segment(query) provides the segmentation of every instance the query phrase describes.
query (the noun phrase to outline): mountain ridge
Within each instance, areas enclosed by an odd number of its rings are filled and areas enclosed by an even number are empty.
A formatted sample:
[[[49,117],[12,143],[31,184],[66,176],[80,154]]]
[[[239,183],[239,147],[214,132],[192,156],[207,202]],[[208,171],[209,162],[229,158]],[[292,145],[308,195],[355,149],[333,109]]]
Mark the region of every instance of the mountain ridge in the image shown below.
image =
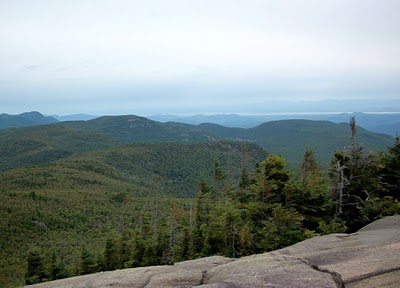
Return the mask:
[[[25,112],[17,115],[13,115],[4,113],[0,114],[0,129],[16,128],[21,127],[27,127],[31,126],[44,125],[59,122],[56,118],[49,116],[45,116],[39,112],[35,111]]]
[[[355,112],[349,113],[315,113],[283,114],[249,115],[227,114],[204,115],[200,114],[188,116],[168,115],[161,115],[159,114],[150,116],[147,118],[162,122],[167,122],[171,121],[197,125],[203,123],[212,123],[228,127],[245,128],[252,128],[269,121],[286,120],[299,120],[330,121],[336,123],[348,122],[351,116],[355,116],[357,120],[358,125],[372,132],[388,134],[388,135],[395,136],[400,132],[400,113],[371,113]]]
[[[152,120],[163,123],[170,122],[175,122],[196,125],[204,123],[212,123],[232,128],[253,128],[265,122],[281,120],[299,120],[330,121],[336,123],[348,122],[351,117],[356,117],[358,125],[372,132],[387,134],[393,136],[397,136],[400,132],[400,113],[376,113],[370,112],[366,113],[362,112],[344,112],[340,113],[303,113],[291,114],[277,113],[273,114],[241,115],[232,113],[230,114],[214,114],[210,115],[198,114],[186,116],[163,114],[158,114],[146,116],[146,118]],[[17,115],[10,115],[4,113],[0,115],[0,129],[47,124],[42,121],[38,123],[23,118],[23,114],[28,114],[33,112],[27,112]],[[75,121],[87,121],[102,117],[102,115],[72,114],[63,116],[55,115],[50,115],[42,116],[51,119],[52,123],[56,122]],[[19,122],[14,119],[20,117]],[[13,122],[9,118],[14,118]]]
[[[25,152],[15,155],[23,157],[27,153],[33,156],[40,151],[44,157],[47,152],[55,152],[60,155],[52,157],[56,160],[80,152],[102,149],[123,144],[140,143],[198,143],[211,142],[225,139],[237,141],[251,142],[259,145],[271,153],[283,155],[290,163],[292,167],[298,167],[302,160],[305,148],[315,150],[317,158],[324,166],[328,166],[333,153],[351,144],[351,135],[349,125],[345,123],[335,123],[327,121],[297,120],[283,120],[266,122],[252,128],[232,128],[210,123],[195,125],[173,122],[162,123],[136,115],[124,115],[122,116],[105,116],[87,121],[73,121],[57,123],[38,127],[4,129],[0,131],[0,145],[3,151],[0,160],[1,170],[17,167],[18,162],[13,161],[16,147]],[[368,149],[376,151],[381,151],[392,145],[395,140],[392,136],[370,132],[358,126],[356,140]],[[21,164],[32,162],[21,159]],[[32,164],[41,164],[36,159]],[[41,159],[38,153],[36,158]]]

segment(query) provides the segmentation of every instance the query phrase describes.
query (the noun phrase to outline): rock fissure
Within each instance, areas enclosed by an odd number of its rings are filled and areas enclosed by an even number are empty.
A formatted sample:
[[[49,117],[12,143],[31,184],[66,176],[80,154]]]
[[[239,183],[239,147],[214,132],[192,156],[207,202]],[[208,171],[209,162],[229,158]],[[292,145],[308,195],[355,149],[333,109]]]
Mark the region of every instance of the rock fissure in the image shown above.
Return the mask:
[[[147,270],[143,273],[146,275],[146,274],[150,274],[146,279],[146,281],[143,285],[143,288],[146,288],[150,282],[153,275],[151,275],[150,271],[151,270]]]
[[[336,284],[338,288],[345,288],[345,284],[344,282],[341,274],[335,271],[330,270],[328,269],[322,268],[317,265],[313,264],[306,260],[300,257],[290,256],[282,254],[285,257],[292,258],[300,261],[307,265],[311,268],[319,272],[324,273],[330,274],[332,278]]]
[[[362,280],[370,278],[375,277],[389,273],[397,271],[400,271],[400,265],[399,267],[395,267],[383,270],[376,271],[371,273],[363,274],[352,278],[347,281],[348,284],[351,283],[357,282]]]
[[[342,277],[340,273],[327,269],[322,268],[317,265],[309,264],[312,269],[313,267],[313,269],[323,273],[327,273],[330,274],[336,284],[338,288],[345,288],[345,284]]]
[[[199,285],[207,284],[205,282],[207,271],[207,270],[203,271],[202,272],[202,277]]]

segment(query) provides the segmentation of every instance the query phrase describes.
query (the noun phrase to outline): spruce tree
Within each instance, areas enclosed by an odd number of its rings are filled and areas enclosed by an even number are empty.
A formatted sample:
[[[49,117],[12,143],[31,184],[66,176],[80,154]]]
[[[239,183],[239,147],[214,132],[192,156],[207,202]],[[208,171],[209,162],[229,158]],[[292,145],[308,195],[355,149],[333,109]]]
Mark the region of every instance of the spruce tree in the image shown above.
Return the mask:
[[[25,277],[25,282],[27,285],[36,284],[45,281],[48,277],[48,276],[45,270],[44,260],[43,253],[40,249],[35,247],[29,251],[27,259],[28,265],[27,271]]]

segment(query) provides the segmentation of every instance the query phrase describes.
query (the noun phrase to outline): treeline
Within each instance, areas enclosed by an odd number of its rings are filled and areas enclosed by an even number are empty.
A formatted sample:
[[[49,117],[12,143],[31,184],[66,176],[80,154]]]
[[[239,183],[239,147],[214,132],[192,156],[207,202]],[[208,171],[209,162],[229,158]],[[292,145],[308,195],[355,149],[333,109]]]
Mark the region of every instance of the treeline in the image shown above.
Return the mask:
[[[64,255],[54,253],[45,257],[46,253],[38,248],[31,249],[27,258],[26,284],[109,270],[153,265],[172,264],[180,261],[213,255],[221,255],[229,257],[239,257],[278,249],[317,235],[344,232],[353,232],[370,222],[387,215],[399,214],[400,210],[400,138],[396,138],[396,144],[384,153],[374,153],[366,151],[356,140],[355,120],[351,119],[350,126],[352,135],[350,145],[334,154],[330,168],[324,171],[316,160],[313,151],[306,148],[301,169],[296,173],[290,172],[286,167],[285,160],[280,156],[271,154],[251,171],[243,168],[239,184],[233,184],[217,159],[214,163],[212,181],[200,181],[197,197],[183,205],[170,207],[164,210],[162,195],[152,198],[152,204],[138,214],[133,224],[123,229],[115,230],[107,236],[101,249],[94,249],[84,244],[80,249],[80,256],[75,262],[66,264]],[[115,201],[124,204],[126,195],[121,194]]]

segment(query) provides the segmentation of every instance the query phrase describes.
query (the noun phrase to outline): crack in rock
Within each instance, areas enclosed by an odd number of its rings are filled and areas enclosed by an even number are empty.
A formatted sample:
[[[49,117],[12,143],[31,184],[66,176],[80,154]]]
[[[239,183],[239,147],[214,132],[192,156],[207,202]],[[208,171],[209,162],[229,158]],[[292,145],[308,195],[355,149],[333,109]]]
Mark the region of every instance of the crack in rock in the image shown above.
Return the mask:
[[[345,288],[345,284],[342,277],[340,273],[327,269],[322,268],[317,265],[309,264],[308,264],[310,267],[317,271],[330,274],[336,284],[338,288]]]
[[[307,265],[311,268],[317,271],[322,273],[326,273],[330,274],[335,283],[338,288],[345,288],[345,284],[342,277],[340,273],[328,269],[322,268],[317,265],[315,265],[306,260],[299,257],[285,255],[281,254],[285,257],[296,259],[302,262]]]
[[[206,274],[207,274],[207,270],[203,271],[202,272],[202,277],[199,285],[201,285],[205,284]]]
[[[400,271],[400,267],[395,267],[387,269],[378,271],[377,271],[361,275],[352,278],[347,281],[348,284],[351,283],[357,282],[362,280],[375,277],[389,273],[397,271]]]

